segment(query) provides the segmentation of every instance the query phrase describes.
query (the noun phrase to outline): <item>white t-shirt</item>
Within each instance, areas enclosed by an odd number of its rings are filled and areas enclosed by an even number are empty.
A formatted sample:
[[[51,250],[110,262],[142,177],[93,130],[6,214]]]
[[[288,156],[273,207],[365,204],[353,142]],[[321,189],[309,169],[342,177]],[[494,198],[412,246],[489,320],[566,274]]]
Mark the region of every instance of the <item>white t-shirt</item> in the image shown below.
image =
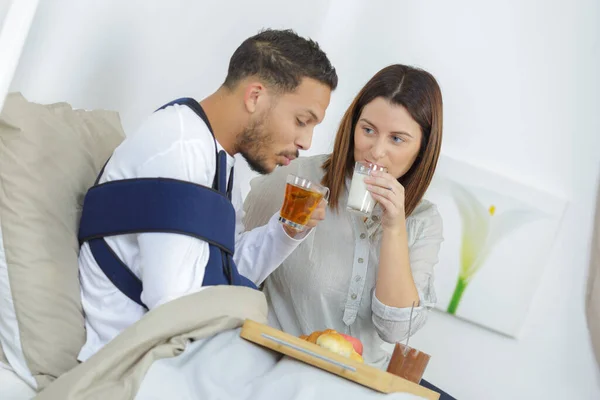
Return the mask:
[[[116,150],[107,165],[99,183],[117,180],[147,177],[160,177],[177,179],[211,187],[214,179],[216,160],[214,140],[204,121],[185,105],[174,105],[152,114],[136,133],[126,138]],[[167,233],[144,233],[114,236],[105,238],[109,246],[143,283],[142,302],[151,310],[171,300],[202,290],[204,271],[209,258],[209,247],[206,242],[186,235]],[[98,266],[86,242],[80,250],[79,263],[83,310],[85,314],[87,339],[78,357],[80,361],[85,361],[122,331],[145,315],[145,309],[127,297],[115,287]],[[296,248],[300,241],[289,237],[278,222],[276,213],[266,225],[244,233],[242,201],[239,186],[234,183],[232,200],[236,213],[236,245],[234,259],[240,273],[258,285]],[[228,155],[227,179],[235,159]]]

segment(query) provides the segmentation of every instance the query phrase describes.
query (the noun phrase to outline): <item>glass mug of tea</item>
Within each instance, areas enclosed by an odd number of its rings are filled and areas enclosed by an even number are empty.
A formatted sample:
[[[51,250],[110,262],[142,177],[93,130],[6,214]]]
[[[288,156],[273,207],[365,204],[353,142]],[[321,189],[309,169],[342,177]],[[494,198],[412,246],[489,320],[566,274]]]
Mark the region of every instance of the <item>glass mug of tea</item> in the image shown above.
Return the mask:
[[[387,168],[370,163],[360,161],[355,163],[355,165],[348,197],[347,206],[347,210],[353,213],[361,215],[366,217],[370,217],[376,202],[364,181],[365,178],[371,175],[373,171],[380,171],[387,172]]]
[[[312,214],[322,199],[329,200],[329,189],[321,185],[315,183],[305,178],[300,177],[293,174],[288,174],[284,200],[280,213],[279,221],[284,224],[296,230],[300,231],[304,230]]]

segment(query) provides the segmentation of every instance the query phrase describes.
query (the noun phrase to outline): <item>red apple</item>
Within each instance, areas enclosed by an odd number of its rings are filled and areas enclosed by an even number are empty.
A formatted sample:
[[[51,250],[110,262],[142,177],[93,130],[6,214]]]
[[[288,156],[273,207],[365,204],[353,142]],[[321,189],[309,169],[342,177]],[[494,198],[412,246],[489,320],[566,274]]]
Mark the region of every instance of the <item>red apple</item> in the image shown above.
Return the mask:
[[[339,334],[347,340],[352,344],[355,351],[362,356],[363,350],[363,346],[360,340],[351,336],[343,334]]]

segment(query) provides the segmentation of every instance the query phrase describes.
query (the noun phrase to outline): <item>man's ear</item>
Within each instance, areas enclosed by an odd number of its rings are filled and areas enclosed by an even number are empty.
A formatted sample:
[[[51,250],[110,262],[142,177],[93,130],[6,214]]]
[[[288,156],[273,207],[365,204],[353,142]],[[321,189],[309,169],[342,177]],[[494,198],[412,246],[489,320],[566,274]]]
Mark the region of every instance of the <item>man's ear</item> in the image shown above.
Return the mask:
[[[250,82],[246,87],[244,91],[244,103],[247,111],[252,114],[256,112],[259,107],[259,104],[265,101],[266,95],[266,89],[262,83],[258,82]]]

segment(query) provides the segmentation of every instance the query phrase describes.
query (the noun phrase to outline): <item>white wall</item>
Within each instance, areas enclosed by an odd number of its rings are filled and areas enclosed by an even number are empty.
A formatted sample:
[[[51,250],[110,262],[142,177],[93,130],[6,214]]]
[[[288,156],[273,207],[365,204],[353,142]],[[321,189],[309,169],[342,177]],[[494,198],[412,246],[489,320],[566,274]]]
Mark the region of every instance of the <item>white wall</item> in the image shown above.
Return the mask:
[[[458,2],[371,2],[345,13],[349,3],[340,1],[331,4],[339,12],[324,24],[335,28],[335,21],[353,20],[354,30],[344,32],[336,46],[327,47],[345,84],[336,95],[337,104],[347,104],[363,83],[377,70],[388,63],[401,62],[422,66],[434,73],[441,83],[445,104],[445,133],[443,153],[490,168],[568,198],[570,204],[535,300],[530,309],[530,316],[519,341],[508,339],[440,313],[434,313],[423,331],[413,338],[412,344],[434,356],[425,376],[461,399],[599,399],[600,392],[584,317],[584,293],[589,251],[593,201],[600,168],[600,42],[600,7],[595,1],[561,2],[497,2],[493,7],[487,2],[472,1]],[[340,119],[341,108],[329,112],[328,123]]]
[[[186,1],[120,1],[44,0],[40,6],[12,87],[36,102],[67,101],[79,107],[121,110],[125,130],[131,131],[145,115],[164,102],[182,95],[201,97],[215,89],[223,80],[228,59],[236,44],[263,26],[289,27],[319,40],[334,62],[341,79],[324,123],[316,130],[310,155],[330,150],[337,122],[359,88],[381,67],[398,61],[423,67],[435,74],[442,86],[445,104],[444,153],[479,164],[568,198],[570,203],[521,338],[516,342],[437,312],[411,343],[434,356],[425,376],[462,400],[527,399],[600,399],[600,391],[584,319],[583,304],[593,204],[600,166],[600,30],[600,7],[596,0],[560,1],[459,2],[331,1],[306,0],[300,5],[278,1],[232,2]],[[242,167],[238,176],[246,180],[251,174]]]
[[[4,23],[4,19],[7,13],[12,2],[12,0],[0,0],[0,29],[1,29]]]
[[[201,97],[217,88],[225,77],[229,58],[241,41],[266,26],[279,28],[293,26],[300,34],[312,35],[320,25],[320,15],[327,9],[328,1],[306,0],[303,8],[291,11],[289,5],[277,0],[258,0],[251,2],[221,2],[182,0],[158,1],[130,0],[126,1],[110,0],[42,0],[23,55],[21,66],[14,79],[13,90],[21,90],[27,97],[40,101],[66,100],[76,106],[89,108],[104,107],[121,111],[125,130],[132,131],[146,115],[170,99],[183,96]]]
[[[37,8],[38,0],[21,0],[17,2],[6,0],[0,0],[0,110],[2,110],[5,97],[8,92],[24,46],[34,16]]]

